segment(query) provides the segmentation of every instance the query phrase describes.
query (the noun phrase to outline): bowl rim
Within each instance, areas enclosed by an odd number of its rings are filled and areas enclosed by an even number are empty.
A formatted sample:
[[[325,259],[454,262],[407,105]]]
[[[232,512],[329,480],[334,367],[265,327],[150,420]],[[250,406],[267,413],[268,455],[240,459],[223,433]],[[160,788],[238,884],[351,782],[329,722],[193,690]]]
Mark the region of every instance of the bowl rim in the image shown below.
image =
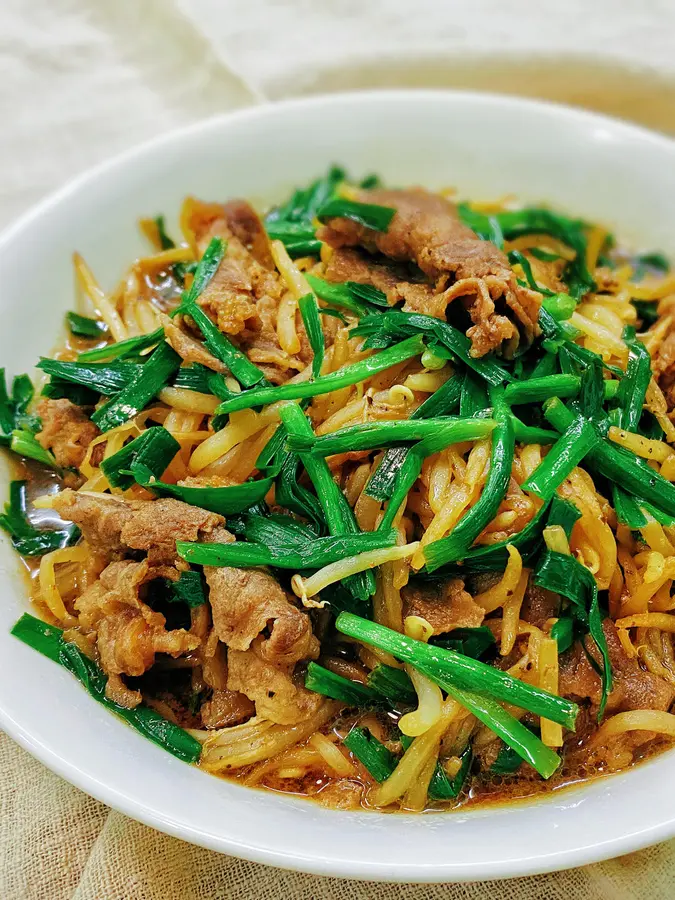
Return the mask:
[[[177,821],[146,805],[127,792],[107,784],[32,736],[19,720],[0,707],[0,726],[20,746],[66,781],[113,809],[159,831],[221,853],[232,854],[251,861],[315,875],[393,882],[455,882],[512,877],[550,872],[600,861],[634,851],[675,836],[675,814],[646,828],[609,840],[599,839],[582,847],[573,847],[530,858],[525,856],[507,863],[444,862],[423,869],[403,860],[393,871],[374,859],[364,863],[343,859],[324,860],[317,852],[306,855],[300,850],[292,857],[270,849],[239,841],[234,836],[216,835]],[[630,122],[564,104],[492,92],[445,89],[406,89],[387,88],[311,95],[270,102],[208,117],[154,136],[89,168],[40,200],[0,233],[0,253],[29,230],[33,223],[105,174],[113,173],[168,147],[231,124],[264,117],[273,109],[310,111],[317,106],[351,104],[367,106],[374,103],[393,104],[421,99],[441,101],[445,98],[457,103],[489,106],[497,103],[516,110],[524,108],[555,116],[574,124],[604,126],[620,136],[644,141],[675,154],[675,140]],[[546,803],[546,798],[519,802],[515,805]],[[576,794],[588,788],[582,786],[564,789]],[[363,811],[364,816],[392,815]],[[625,777],[625,773],[611,777],[612,782]],[[476,816],[485,809],[469,813]]]

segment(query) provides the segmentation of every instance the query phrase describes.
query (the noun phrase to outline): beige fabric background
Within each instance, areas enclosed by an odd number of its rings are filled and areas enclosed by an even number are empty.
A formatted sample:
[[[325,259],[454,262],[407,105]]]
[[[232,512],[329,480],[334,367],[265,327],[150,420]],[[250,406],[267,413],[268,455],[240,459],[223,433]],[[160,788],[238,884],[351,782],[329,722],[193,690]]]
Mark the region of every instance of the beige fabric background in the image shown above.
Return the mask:
[[[675,132],[675,4],[669,0],[566,0],[425,0],[134,0],[0,0],[0,166],[0,226],[9,222],[39,198],[85,168],[152,135],[213,114],[298,93],[389,85],[473,87],[548,97],[589,106]],[[608,863],[557,874],[513,881],[424,887],[364,884],[288,873],[197,849],[126,819],[66,784],[0,734],[0,897],[4,900],[311,900],[461,900],[638,900],[659,900],[675,896],[675,841]]]

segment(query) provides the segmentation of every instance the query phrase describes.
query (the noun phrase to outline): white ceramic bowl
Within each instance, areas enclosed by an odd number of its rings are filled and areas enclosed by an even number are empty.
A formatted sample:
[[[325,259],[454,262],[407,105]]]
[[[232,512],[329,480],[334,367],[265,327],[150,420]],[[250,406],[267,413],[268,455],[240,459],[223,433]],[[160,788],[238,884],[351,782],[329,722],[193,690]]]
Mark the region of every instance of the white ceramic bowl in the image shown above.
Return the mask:
[[[34,209],[0,239],[0,362],[11,373],[30,371],[38,355],[50,352],[73,297],[70,253],[77,248],[109,288],[143,246],[134,224],[137,217],[164,212],[174,218],[185,194],[216,200],[239,195],[270,202],[337,161],[359,176],[378,171],[389,184],[454,185],[471,198],[489,198],[512,193],[527,201],[544,201],[610,226],[636,246],[673,250],[675,227],[675,144],[665,138],[616,121],[562,107],[484,94],[397,91],[320,97],[265,106],[202,123],[158,139],[88,173]],[[668,753],[628,773],[553,794],[536,802],[454,814],[400,815],[331,811],[310,802],[239,787],[185,765],[139,736],[94,702],[69,674],[8,635],[10,627],[28,605],[16,560],[6,539],[0,546],[3,597],[0,609],[0,724],[13,738],[53,770],[94,797],[140,821],[194,843],[261,862],[321,874],[396,881],[453,881],[521,875],[578,865],[627,852],[675,835],[675,759]]]

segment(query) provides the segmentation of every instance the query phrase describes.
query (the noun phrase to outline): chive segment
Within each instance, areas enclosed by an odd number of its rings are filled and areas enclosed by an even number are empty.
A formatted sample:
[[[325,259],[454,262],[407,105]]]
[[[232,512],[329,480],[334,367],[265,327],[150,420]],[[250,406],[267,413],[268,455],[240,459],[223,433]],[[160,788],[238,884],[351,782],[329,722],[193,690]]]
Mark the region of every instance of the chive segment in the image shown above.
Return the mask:
[[[171,484],[160,481],[146,464],[136,461],[131,464],[130,470],[136,482],[159,497],[171,497],[200,508],[222,515],[228,515],[241,512],[263,499],[273,484],[273,478],[269,477],[247,482],[242,484],[222,487],[197,487]]]
[[[275,387],[262,387],[233,395],[218,407],[217,413],[222,414],[264,405],[284,400],[290,400],[311,397],[331,392],[363,381],[376,374],[422,353],[424,348],[422,337],[418,335],[407,339],[392,347],[368,358],[342,368],[332,373],[318,377],[313,381],[289,383]]]
[[[381,232],[386,232],[396,212],[394,208],[348,200],[337,197],[322,205],[315,215],[321,220],[338,217],[348,219],[365,227]]]
[[[489,473],[480,497],[470,510],[465,513],[449,535],[426,546],[424,552],[427,570],[431,572],[447,563],[461,560],[467,553],[478,536],[495,516],[508,487],[510,479],[515,447],[514,425],[504,398],[504,391],[495,389],[492,394],[493,416],[497,425],[492,434],[492,447]]]
[[[377,693],[365,685],[356,682],[339,675],[314,662],[309,662],[305,678],[305,688],[338,701],[350,707],[360,707],[377,705],[381,700]]]
[[[11,435],[10,448],[16,454],[35,461],[52,468],[58,469],[59,467],[53,454],[42,446],[37,440],[35,436],[32,432],[25,430],[14,430]]]
[[[127,421],[144,409],[147,404],[167,383],[169,379],[181,364],[181,358],[168,344],[163,342],[153,352],[137,374],[122,391],[94,412],[91,418],[101,431],[105,432]]]
[[[511,405],[527,404],[544,401],[552,397],[568,398],[577,396],[581,387],[581,378],[577,376],[561,374],[538,378],[531,378],[526,381],[509,384],[505,390],[505,402]]]
[[[570,600],[570,611],[574,619],[580,622],[596,644],[602,660],[602,695],[598,713],[598,721],[603,716],[608,696],[612,689],[613,683],[611,664],[606,638],[602,626],[602,619],[599,607],[598,591],[595,579],[589,570],[576,560],[573,556],[546,550],[541,559],[534,574],[534,583],[544,588],[560,594]]]
[[[325,352],[325,341],[317,301],[313,294],[309,293],[299,299],[298,304],[309,342],[313,353],[312,366],[312,375],[315,380],[320,374]]]
[[[106,698],[105,693],[107,677],[93,661],[84,656],[76,645],[63,640],[63,631],[28,614],[24,614],[12,628],[11,633],[33,649],[66,668],[80,681],[95,700],[116,714],[144,736],[183,761],[193,763],[200,759],[202,745],[185,730],[165,719],[152,709],[143,705],[130,709],[122,708]]]
[[[112,487],[126,489],[136,482],[131,470],[133,464],[146,466],[156,478],[160,478],[180,448],[180,443],[163,427],[159,426],[148,429],[117,452],[101,461],[100,468]]]
[[[54,378],[62,379],[85,387],[94,390],[103,395],[110,396],[121,392],[143,373],[143,365],[139,363],[120,361],[105,363],[89,363],[78,361],[64,361],[47,358],[43,358],[38,362],[37,367]]]
[[[550,500],[560,485],[601,439],[599,434],[591,422],[578,414],[565,432],[552,447],[546,456],[523,484],[521,489],[534,493],[544,500]]]
[[[352,329],[350,333],[355,336],[365,336],[367,340],[365,346],[370,347],[388,346],[395,340],[417,334],[435,341],[491,385],[496,386],[512,380],[511,375],[497,363],[487,357],[478,358],[471,356],[471,342],[463,333],[448,323],[434,317],[416,313],[408,313],[398,310],[389,310],[362,318],[358,326]]]
[[[637,431],[642,413],[646,393],[652,377],[652,363],[651,356],[645,345],[635,337],[635,327],[625,326],[623,334],[623,338],[629,349],[629,356],[625,375],[616,398],[620,409],[619,427],[629,431]]]
[[[299,456],[315,489],[317,497],[330,532],[334,536],[345,534],[355,534],[360,533],[354,514],[344,495],[334,480],[325,460],[300,451]],[[280,408],[280,417],[289,435],[303,436],[309,438],[314,438],[311,426],[301,409],[296,404],[287,404]],[[376,591],[375,577],[372,571],[367,571],[349,576],[343,583],[355,597],[364,602]]]
[[[77,313],[73,311],[66,312],[66,321],[70,331],[75,336],[90,339],[101,339],[106,336],[108,329],[104,322],[97,319],[88,317]]]
[[[390,629],[347,612],[342,612],[336,620],[336,629],[341,633],[383,650],[408,663],[446,689],[446,684],[451,683],[459,690],[479,693],[488,696],[494,700],[508,703],[549,719],[573,730],[578,710],[576,704],[523,682],[495,668],[452,651],[406,637]]]
[[[160,328],[150,333],[133,337],[99,348],[83,352],[78,355],[78,362],[91,362],[117,360],[139,355],[143,351],[156,345],[164,340],[164,330]]]
[[[378,449],[405,441],[420,441],[434,438],[440,430],[454,427],[454,433],[462,435],[458,440],[475,440],[486,436],[491,433],[497,424],[495,420],[490,418],[462,419],[447,416],[430,419],[407,419],[366,423],[349,426],[326,435],[318,437],[289,436],[288,447],[295,452],[308,451],[315,457],[325,457],[345,452]]]
[[[347,748],[377,782],[382,784],[393,772],[397,763],[395,755],[369,732],[362,728],[354,727],[345,738],[343,742]]]
[[[383,532],[379,531],[315,538],[301,548],[290,549],[286,546],[268,546],[264,544],[251,542],[217,543],[197,543],[177,541],[177,551],[179,556],[192,564],[214,566],[246,567],[267,565],[291,570],[316,569],[365,552],[394,546],[397,534],[393,531]]]
[[[644,500],[671,516],[675,516],[675,486],[649,467],[645,461],[631,452],[602,438],[591,450],[586,457],[591,468],[610,481],[620,485],[623,490],[634,496]],[[545,404],[544,415],[559,432],[564,432],[574,420],[574,415],[560,400],[554,399]]]
[[[4,511],[0,516],[0,528],[10,536],[14,549],[21,555],[25,557],[41,556],[47,553],[76,543],[80,536],[80,530],[72,523],[59,528],[47,530],[35,528],[27,517],[26,481],[13,480],[9,486],[9,501],[5,504]]]

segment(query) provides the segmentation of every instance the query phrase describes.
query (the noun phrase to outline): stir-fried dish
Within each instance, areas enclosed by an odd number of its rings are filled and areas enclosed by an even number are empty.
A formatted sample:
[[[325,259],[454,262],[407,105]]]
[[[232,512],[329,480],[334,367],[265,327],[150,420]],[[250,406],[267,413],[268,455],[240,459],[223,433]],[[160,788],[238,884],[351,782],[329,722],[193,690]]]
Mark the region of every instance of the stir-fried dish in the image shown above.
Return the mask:
[[[109,295],[77,254],[78,311],[67,314],[68,337],[53,357],[40,359],[38,387],[24,374],[0,385],[0,440],[14,455],[16,474],[0,524],[28,565],[38,616],[23,615],[12,633],[77,676],[95,699],[177,757],[246,784],[310,796],[334,807],[421,810],[521,796],[625,768],[671,744],[675,734],[675,598],[675,281],[662,254],[631,255],[602,227],[539,207],[520,208],[514,201],[466,204],[420,188],[385,190],[374,176],[357,185],[336,168],[261,217],[246,201],[184,201],[177,244],[160,218],[140,222],[151,247]]]

